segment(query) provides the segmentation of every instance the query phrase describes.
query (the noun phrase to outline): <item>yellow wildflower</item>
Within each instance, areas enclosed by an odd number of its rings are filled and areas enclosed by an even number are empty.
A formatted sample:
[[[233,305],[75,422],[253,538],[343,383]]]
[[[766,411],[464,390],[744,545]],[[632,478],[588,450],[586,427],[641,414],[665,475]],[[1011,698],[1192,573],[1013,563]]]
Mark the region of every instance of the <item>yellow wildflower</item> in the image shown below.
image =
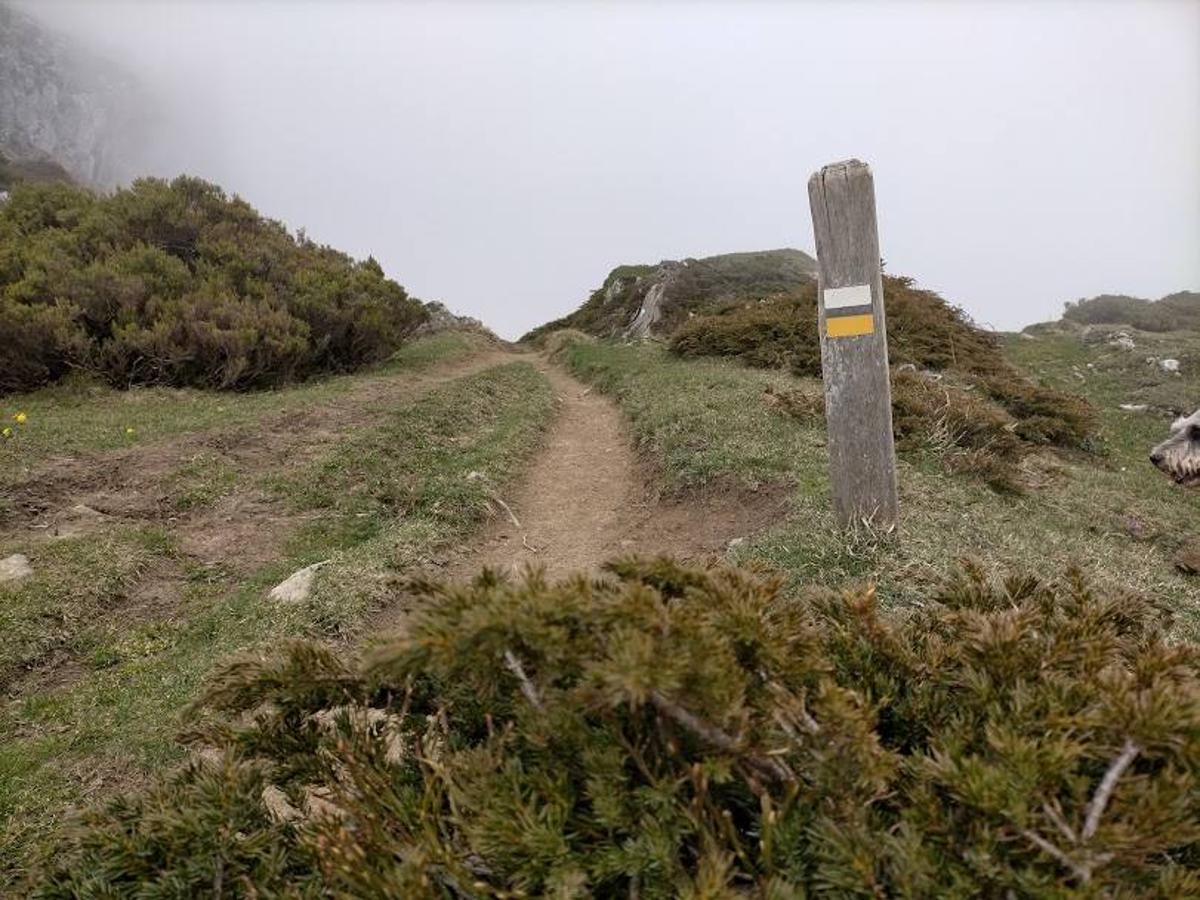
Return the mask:
[[[126,427],[125,432],[126,435],[132,435],[135,433],[135,429],[133,427],[129,426],[130,427]]]
[[[12,428],[7,426],[0,430],[0,435],[6,438],[11,437],[12,433]]]
[[[12,418],[19,424],[24,424],[27,420],[27,414],[23,411],[18,411]]]

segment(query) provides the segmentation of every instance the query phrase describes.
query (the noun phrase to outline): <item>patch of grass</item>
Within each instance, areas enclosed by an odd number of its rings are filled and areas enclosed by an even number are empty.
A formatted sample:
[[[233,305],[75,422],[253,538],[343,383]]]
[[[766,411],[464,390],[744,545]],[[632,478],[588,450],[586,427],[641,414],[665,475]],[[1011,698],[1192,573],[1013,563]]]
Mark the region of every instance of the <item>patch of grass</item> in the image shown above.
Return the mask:
[[[566,354],[570,367],[579,376],[615,398],[632,423],[635,438],[640,449],[662,463],[662,473],[669,487],[677,489],[702,485],[721,477],[732,477],[752,487],[793,477],[802,442],[812,439],[815,433],[784,417],[773,414],[763,398],[768,389],[785,389],[794,379],[783,373],[747,369],[730,361],[712,360],[683,361],[654,346],[599,344],[575,344]]]
[[[167,486],[170,492],[172,505],[179,511],[185,511],[208,507],[230,492],[239,479],[237,469],[219,455],[202,452],[193,457],[175,471],[167,480]]]
[[[468,532],[495,508],[496,498],[538,443],[554,406],[549,382],[527,363],[511,363],[460,379],[342,445],[311,468],[273,481],[271,486],[299,510],[321,510],[319,522],[301,532],[298,540],[311,540],[316,533],[337,544],[341,552],[320,574],[314,602],[328,631],[339,632],[364,609],[396,573],[404,571],[430,549]]]
[[[366,381],[387,374],[418,373],[439,364],[465,359],[482,349],[482,337],[447,332],[409,343],[380,370],[318,379],[287,388],[239,393],[154,387],[117,390],[86,379],[69,380],[29,393],[0,396],[0,423],[13,429],[12,437],[0,439],[0,485],[22,480],[32,468],[52,456],[114,450],[156,442],[177,435],[255,426],[265,416],[335,402]],[[26,422],[17,426],[14,417],[24,411]]]
[[[53,540],[21,548],[29,557],[35,574],[21,581],[0,586],[0,686],[9,682],[21,671],[57,649],[79,656],[101,639],[100,635],[117,626],[129,591],[152,563],[167,558],[175,551],[170,537],[155,529],[123,528],[95,534]],[[0,547],[0,558],[18,549]]]
[[[682,488],[729,476],[747,482],[791,482],[795,487],[792,516],[778,527],[737,549],[737,558],[769,560],[798,582],[848,586],[867,579],[876,582],[886,603],[910,606],[962,556],[980,557],[991,571],[1003,572],[1037,558],[1049,570],[1079,562],[1103,586],[1136,591],[1176,609],[1182,632],[1200,634],[1200,585],[1174,569],[1172,558],[1184,537],[1196,529],[1196,497],[1173,486],[1145,461],[1154,420],[1104,408],[1102,435],[1109,449],[1106,457],[1056,456],[1046,451],[1026,451],[1015,464],[1021,482],[1033,488],[1022,496],[999,495],[980,480],[948,477],[944,457],[918,445],[902,453],[899,463],[902,519],[898,538],[865,533],[847,536],[832,518],[822,417],[777,414],[780,394],[820,392],[819,382],[712,360],[681,360],[656,347],[600,344],[571,348],[569,359],[576,373],[613,397],[629,417],[638,443],[661,467],[666,484]],[[1050,346],[1037,357],[1049,369],[1056,351]],[[1021,340],[1023,353],[1039,345]]]
[[[404,344],[382,367],[382,372],[403,371],[422,371],[438,365],[467,358],[481,351],[495,347],[494,341],[484,334],[464,331],[444,331]]]
[[[380,597],[380,590],[447,545],[466,536],[486,513],[488,496],[509,484],[538,445],[554,408],[550,384],[528,364],[513,364],[447,383],[412,403],[391,409],[377,426],[351,436],[287,487],[297,507],[323,510],[322,526],[302,529],[290,542],[284,557],[241,579],[219,568],[181,567],[179,579],[185,598],[171,620],[118,629],[87,645],[86,674],[64,688],[28,693],[0,709],[0,850],[0,890],[26,866],[30,852],[63,821],[68,806],[142,781],[146,773],[177,763],[184,752],[174,739],[183,711],[216,664],[226,657],[303,636],[322,637],[353,632]],[[55,552],[72,552],[60,579],[29,586],[39,600],[21,606],[54,617],[119,557],[90,537]],[[267,591],[299,567],[330,558],[309,602],[286,606],[266,598]],[[142,556],[112,573],[110,593],[127,588]],[[36,641],[35,629],[47,627],[30,612],[21,627]],[[151,542],[151,550],[161,556],[169,546]],[[50,573],[46,559],[39,557],[32,563]],[[25,645],[24,638],[11,644],[15,652]],[[324,479],[321,491],[310,482]]]

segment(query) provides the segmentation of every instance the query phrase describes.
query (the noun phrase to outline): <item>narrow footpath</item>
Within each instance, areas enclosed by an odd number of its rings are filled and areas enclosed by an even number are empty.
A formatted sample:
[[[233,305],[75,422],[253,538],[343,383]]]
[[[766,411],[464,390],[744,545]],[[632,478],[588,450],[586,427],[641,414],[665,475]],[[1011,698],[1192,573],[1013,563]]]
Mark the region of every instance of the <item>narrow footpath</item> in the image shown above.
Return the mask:
[[[543,567],[551,579],[579,571],[593,571],[606,561],[630,553],[648,557],[667,553],[681,560],[701,561],[725,553],[732,542],[747,538],[786,514],[787,496],[777,491],[752,492],[747,489],[701,490],[678,500],[660,500],[647,477],[647,466],[637,458],[624,418],[613,402],[543,359],[534,362],[552,383],[560,407],[543,449],[516,490],[485,529],[474,549],[458,558],[445,574],[452,578],[470,578],[484,567],[513,572],[529,565]]]

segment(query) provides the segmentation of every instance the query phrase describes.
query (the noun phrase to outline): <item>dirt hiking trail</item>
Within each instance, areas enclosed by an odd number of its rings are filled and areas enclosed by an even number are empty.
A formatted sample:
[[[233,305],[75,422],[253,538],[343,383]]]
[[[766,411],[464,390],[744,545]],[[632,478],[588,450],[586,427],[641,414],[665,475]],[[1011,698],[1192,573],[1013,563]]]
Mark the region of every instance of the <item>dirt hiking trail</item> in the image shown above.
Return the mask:
[[[452,579],[471,578],[484,567],[515,572],[526,566],[543,567],[552,579],[577,571],[593,571],[606,561],[627,554],[650,556],[669,553],[679,559],[698,561],[724,553],[732,541],[752,535],[786,514],[787,490],[711,489],[694,492],[681,499],[660,500],[646,466],[636,455],[625,420],[612,401],[573,378],[557,366],[538,358],[534,363],[552,383],[559,408],[544,447],[505,506],[484,531],[474,550],[468,550],[443,573]]]

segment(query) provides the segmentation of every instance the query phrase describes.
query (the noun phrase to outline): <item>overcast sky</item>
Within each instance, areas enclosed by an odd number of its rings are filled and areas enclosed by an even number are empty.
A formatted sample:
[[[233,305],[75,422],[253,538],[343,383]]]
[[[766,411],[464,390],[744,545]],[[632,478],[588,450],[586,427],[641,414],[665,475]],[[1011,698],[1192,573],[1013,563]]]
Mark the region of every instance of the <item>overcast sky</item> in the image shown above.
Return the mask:
[[[1108,291],[1153,296],[1200,285],[1200,2],[790,3],[559,3],[137,2],[18,0],[16,5],[119,62],[158,96],[157,133],[129,164],[140,172],[201,175],[243,196],[265,213],[360,257],[371,254],[412,293],[482,319],[509,338],[576,307],[616,264],[784,246],[813,250],[805,182],[820,165],[855,155],[870,163],[875,173],[882,249],[890,272],[912,276],[965,308],[980,322],[1005,329],[1056,316],[1062,301]]]

